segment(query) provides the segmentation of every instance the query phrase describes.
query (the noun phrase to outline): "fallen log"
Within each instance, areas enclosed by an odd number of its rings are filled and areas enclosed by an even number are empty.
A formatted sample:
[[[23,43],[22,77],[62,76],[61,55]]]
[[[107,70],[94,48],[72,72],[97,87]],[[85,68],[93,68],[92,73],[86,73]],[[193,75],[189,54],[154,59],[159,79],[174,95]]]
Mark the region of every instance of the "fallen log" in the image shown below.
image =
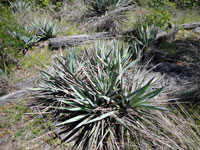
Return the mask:
[[[84,42],[89,42],[94,40],[109,39],[113,39],[117,36],[111,34],[107,32],[103,32],[105,33],[100,33],[89,35],[80,35],[68,36],[56,38],[52,38],[48,40],[49,42],[49,47],[52,49],[56,49],[68,47],[76,45]],[[156,39],[154,40],[158,41],[160,39],[165,38],[169,39],[178,32],[178,29],[171,29],[171,30],[167,32],[168,31],[162,31],[158,33]],[[124,38],[123,33],[121,37]],[[127,35],[127,32],[126,33]]]
[[[122,34],[117,35],[113,33],[105,32],[93,34],[87,35],[77,35],[54,38],[51,38],[48,40],[49,44],[48,44],[50,48],[55,49],[64,48],[69,46],[73,46],[77,44],[79,44],[85,42],[89,42],[94,40],[109,39],[113,39],[118,36],[122,38],[123,38],[129,33],[134,32],[134,30],[129,30],[131,31],[124,31],[120,33]],[[172,29],[171,29],[167,31],[162,31],[158,32],[157,36],[155,39],[155,41],[159,41],[160,39],[164,39],[173,40],[173,37],[174,39],[176,33],[181,29],[186,29],[186,30],[190,29],[194,29],[198,27],[200,27],[200,22],[195,22],[193,23],[189,23],[183,24],[176,26],[172,26]]]
[[[193,29],[199,27],[200,27],[200,22],[192,22],[194,23],[189,23],[181,24],[179,27],[179,28],[187,30],[188,29]]]
[[[113,39],[115,37],[114,34],[113,34],[106,32],[101,32],[103,33],[99,33],[87,35],[78,35],[68,36],[56,38],[51,38],[47,41],[49,41],[49,47],[53,48],[51,49],[55,49],[64,48],[70,46],[75,46],[73,45],[79,44],[85,42],[89,42],[94,40],[107,39]]]

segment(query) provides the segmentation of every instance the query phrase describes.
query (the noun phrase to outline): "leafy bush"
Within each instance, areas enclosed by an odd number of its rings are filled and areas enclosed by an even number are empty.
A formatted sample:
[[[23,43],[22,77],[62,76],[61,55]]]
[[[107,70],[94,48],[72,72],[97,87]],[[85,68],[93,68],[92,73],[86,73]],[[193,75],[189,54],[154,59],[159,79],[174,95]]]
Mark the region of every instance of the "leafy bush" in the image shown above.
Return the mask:
[[[148,2],[149,6],[157,9],[166,8],[171,8],[175,6],[179,7],[180,8],[191,8],[196,7],[200,5],[200,2],[197,0],[148,0]]]
[[[171,15],[172,14],[161,9],[152,9],[149,14],[145,15],[140,18],[139,19],[136,24],[137,26],[148,25],[153,25],[160,28],[165,29],[169,22],[170,22]]]
[[[50,0],[37,0],[37,3],[42,7],[48,6],[50,4]]]
[[[148,0],[148,5],[153,8],[150,8],[148,13],[139,18],[139,21],[137,23],[138,26],[147,25],[153,25],[160,28],[165,29],[170,21],[170,19],[172,15],[172,11],[175,5],[171,2],[168,0]]]
[[[0,69],[4,71],[7,74],[12,67],[18,63],[18,59],[26,53],[28,49],[32,47],[34,44],[40,40],[40,38],[29,30],[27,26],[23,27],[23,28],[19,26],[16,20],[13,16],[11,12],[7,9],[1,5],[0,6]]]
[[[7,75],[7,73],[9,70],[9,66],[12,66],[12,64],[16,64],[17,60],[21,55],[20,54],[20,49],[19,51],[20,46],[18,40],[14,38],[13,37],[13,36],[9,34],[9,31],[21,32],[18,26],[17,25],[15,18],[13,18],[12,14],[4,7],[1,4],[0,6],[0,69],[4,71]]]
[[[168,8],[172,6],[173,4],[169,2],[171,1],[168,0],[148,0],[148,2],[149,6],[157,9],[164,8]]]
[[[180,1],[175,0],[176,5],[181,8],[191,8],[195,7],[200,6],[200,2],[197,0],[178,0]]]
[[[118,42],[111,42],[110,44],[106,44],[103,42],[96,42],[93,51],[86,51],[86,56],[87,60],[84,61],[76,55],[75,49],[72,49],[71,54],[67,54],[65,58],[61,57],[56,58],[55,64],[53,68],[52,72],[41,71],[42,77],[43,78],[39,89],[41,95],[48,97],[47,95],[52,96],[52,99],[44,99],[45,103],[52,108],[55,109],[59,117],[60,122],[57,126],[63,126],[67,125],[66,134],[67,134],[65,139],[68,141],[75,138],[75,143],[72,149],[126,149],[131,145],[130,138],[136,138],[134,131],[139,132],[138,122],[140,117],[140,112],[144,109],[167,110],[154,104],[150,99],[157,95],[162,89],[149,90],[153,82],[153,79],[143,84],[144,79],[139,72],[140,72],[136,66],[138,59],[132,61],[128,48],[121,47]],[[132,83],[127,76],[128,72],[134,68],[135,70]]]

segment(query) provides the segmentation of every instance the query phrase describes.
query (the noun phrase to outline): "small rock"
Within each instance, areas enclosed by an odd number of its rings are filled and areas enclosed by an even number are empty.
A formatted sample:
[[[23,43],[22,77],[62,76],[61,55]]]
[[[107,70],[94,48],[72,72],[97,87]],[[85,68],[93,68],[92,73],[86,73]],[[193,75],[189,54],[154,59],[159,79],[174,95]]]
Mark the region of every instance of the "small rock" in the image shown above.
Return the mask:
[[[13,85],[14,88],[20,90],[34,87],[39,79],[39,77],[31,77],[29,78],[17,83],[18,84]]]
[[[9,93],[8,94],[1,97],[0,95],[0,105],[6,105],[10,103],[14,103],[20,100],[24,99],[31,94],[31,90],[30,92],[29,88],[33,88],[36,84],[39,79],[39,77],[35,76],[37,77],[32,77],[22,81],[12,86],[17,90],[17,91]]]
[[[4,96],[0,97],[0,105],[7,105],[7,104],[16,102],[23,99],[29,94],[30,94],[30,91],[28,89],[25,89],[21,90],[8,94]]]

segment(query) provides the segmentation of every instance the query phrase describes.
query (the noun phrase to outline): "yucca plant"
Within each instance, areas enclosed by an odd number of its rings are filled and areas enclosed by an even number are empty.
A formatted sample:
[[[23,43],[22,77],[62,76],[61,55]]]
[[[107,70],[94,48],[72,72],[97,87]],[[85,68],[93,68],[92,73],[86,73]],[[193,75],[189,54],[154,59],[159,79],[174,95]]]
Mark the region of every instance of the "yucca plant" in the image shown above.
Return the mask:
[[[68,53],[66,57],[57,57],[55,63],[51,72],[41,71],[42,81],[39,88],[35,89],[40,92],[46,105],[55,110],[55,112],[58,116],[59,120],[58,126],[66,127],[66,136],[65,140],[68,142],[75,139],[75,142],[72,149],[113,149],[117,150],[126,149],[132,144],[130,141],[138,139],[136,135],[143,126],[139,124],[143,119],[143,115],[151,109],[158,110],[167,110],[165,109],[153,104],[151,99],[159,93],[163,88],[159,88],[154,90],[150,90],[154,78],[144,84],[144,77],[140,76],[140,71],[136,66],[138,59],[132,61],[129,49],[122,46],[117,42],[111,42],[109,45],[104,42],[96,42],[93,51],[86,51],[85,59],[76,56],[76,52],[73,48],[70,55]],[[132,69],[136,69],[134,77],[126,77]],[[130,82],[130,78],[133,80]]]
[[[27,33],[28,34],[24,33],[17,33],[13,31],[14,32],[10,32],[10,33],[19,43],[20,49],[22,50],[23,54],[27,54],[26,53],[28,50],[29,49],[33,47],[40,39],[37,35],[31,35]]]
[[[123,22],[128,20],[127,16],[126,15],[127,11],[130,10],[132,3],[132,1],[130,0],[86,0],[84,1],[88,9],[87,8],[86,14],[84,18],[88,18],[86,25],[91,27],[97,30],[111,31],[120,32],[118,31],[123,23]]]
[[[98,16],[99,15],[103,15],[107,13],[109,11],[114,10],[128,6],[131,2],[130,0],[84,0],[84,2],[88,5],[88,9],[96,15]]]
[[[142,25],[140,26],[136,29],[134,34],[132,35],[131,36],[129,40],[129,45],[130,45],[129,49],[134,55],[132,56],[142,56],[142,55],[144,56],[146,52],[150,47],[152,45],[156,38],[158,31],[153,25]]]
[[[22,13],[22,12],[25,13],[29,8],[29,4],[27,0],[15,0],[17,1],[9,2],[11,6],[11,7],[15,12]]]
[[[39,20],[35,19],[30,25],[30,27],[32,31],[33,32],[42,39],[46,39],[51,38],[56,36],[59,31],[59,30],[57,26],[51,19],[47,18],[43,19],[37,19]]]
[[[148,48],[152,43],[155,39],[157,35],[158,32],[153,25],[144,25],[140,26],[140,27],[136,29],[136,38],[137,44],[138,42],[141,46],[141,48]]]

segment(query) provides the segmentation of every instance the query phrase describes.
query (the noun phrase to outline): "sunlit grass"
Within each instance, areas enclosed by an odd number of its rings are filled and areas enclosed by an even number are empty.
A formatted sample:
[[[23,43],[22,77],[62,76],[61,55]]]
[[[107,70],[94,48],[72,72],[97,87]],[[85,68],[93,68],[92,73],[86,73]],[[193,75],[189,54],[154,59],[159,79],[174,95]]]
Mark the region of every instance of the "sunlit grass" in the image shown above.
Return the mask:
[[[29,69],[32,68],[43,68],[47,65],[50,64],[51,58],[51,54],[53,53],[49,50],[47,49],[49,48],[43,48],[45,49],[37,50],[33,50],[28,53],[27,56],[26,56],[22,59],[20,61],[20,66],[23,68]]]
[[[174,15],[173,19],[172,17],[172,22],[175,24],[180,24],[187,23],[196,22],[200,21],[200,16],[197,11],[198,10],[192,9],[185,9],[183,10],[175,10]]]
[[[58,25],[59,25],[61,30],[59,34],[59,36],[65,36],[78,35],[83,34],[86,32],[84,31],[80,29],[79,29],[77,24],[72,22],[68,23],[70,22],[66,22],[66,20],[62,19],[61,20]]]

